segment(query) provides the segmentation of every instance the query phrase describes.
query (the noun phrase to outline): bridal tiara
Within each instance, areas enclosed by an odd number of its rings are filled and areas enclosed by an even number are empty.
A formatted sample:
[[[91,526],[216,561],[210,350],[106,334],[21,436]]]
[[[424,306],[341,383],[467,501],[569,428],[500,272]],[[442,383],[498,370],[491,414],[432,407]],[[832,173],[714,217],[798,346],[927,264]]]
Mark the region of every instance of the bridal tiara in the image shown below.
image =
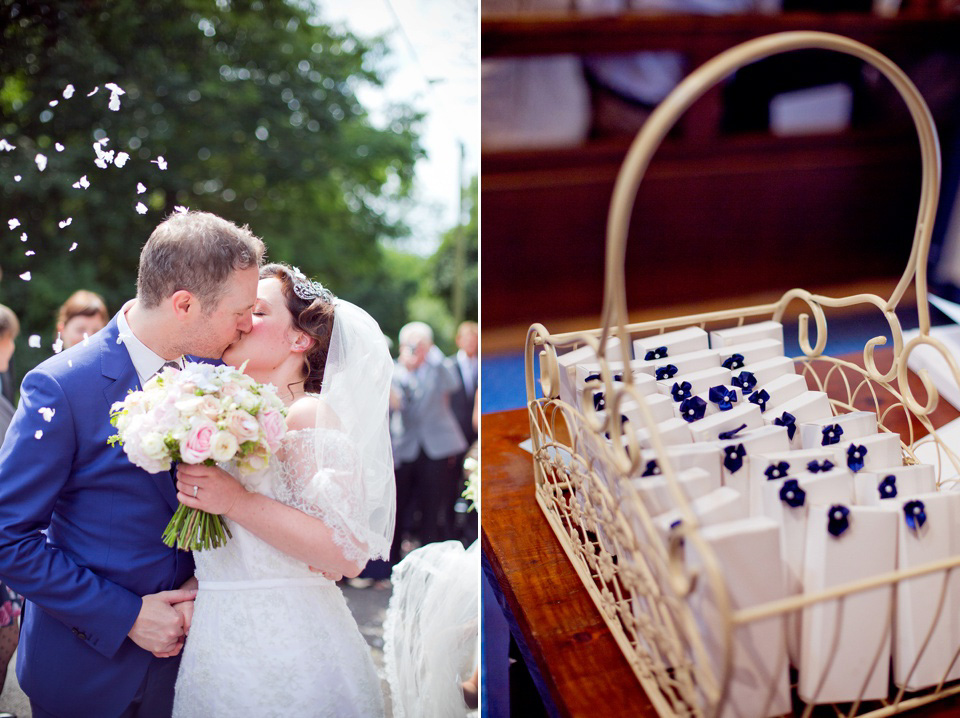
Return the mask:
[[[321,283],[308,279],[298,267],[292,267],[291,272],[293,276],[292,288],[295,294],[304,301],[311,302],[318,298],[321,298],[328,303],[332,302],[334,297],[331,291],[323,287]]]

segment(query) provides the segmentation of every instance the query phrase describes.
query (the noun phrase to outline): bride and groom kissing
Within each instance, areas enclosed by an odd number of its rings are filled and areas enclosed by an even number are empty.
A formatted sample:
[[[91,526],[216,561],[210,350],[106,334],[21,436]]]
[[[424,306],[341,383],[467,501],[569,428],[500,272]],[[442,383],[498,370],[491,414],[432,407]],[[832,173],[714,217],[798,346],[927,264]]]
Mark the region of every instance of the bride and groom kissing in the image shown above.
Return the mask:
[[[140,255],[136,295],[105,328],[84,342],[43,362],[23,379],[20,402],[0,452],[0,579],[26,598],[16,672],[36,718],[256,715],[365,716],[384,714],[380,686],[370,654],[335,580],[358,574],[369,558],[387,557],[393,533],[395,502],[387,407],[393,362],[377,323],[362,309],[337,298],[290,266],[263,263],[264,244],[250,232],[210,213],[175,213],[153,230]],[[288,409],[286,437],[264,470],[247,475],[213,466],[181,464],[170,471],[149,474],[108,444],[110,407],[172,362],[182,366],[185,357],[240,366],[257,382],[274,384]],[[224,516],[234,536],[222,547],[190,554],[165,545],[160,538],[178,503]]]

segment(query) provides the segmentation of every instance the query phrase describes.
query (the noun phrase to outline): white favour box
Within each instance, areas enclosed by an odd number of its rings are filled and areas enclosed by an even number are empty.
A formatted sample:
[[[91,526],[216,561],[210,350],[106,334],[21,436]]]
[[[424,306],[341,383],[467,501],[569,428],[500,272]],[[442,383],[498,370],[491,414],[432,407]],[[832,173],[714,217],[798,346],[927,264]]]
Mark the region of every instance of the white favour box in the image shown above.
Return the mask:
[[[760,395],[760,392],[766,392],[767,398],[762,402],[758,402],[764,412],[771,410],[775,411],[776,407],[808,391],[805,377],[794,374],[784,375],[765,384],[758,385],[754,391],[745,396],[745,400],[755,403],[754,394]]]
[[[795,477],[800,487],[805,493],[805,503],[808,509],[808,514],[815,507],[836,504],[850,505],[854,503],[855,494],[853,473],[841,465],[829,471],[816,473],[804,472]]]
[[[643,397],[649,411],[654,424],[674,418],[674,404],[670,398],[659,394],[651,394]],[[644,418],[639,403],[631,397],[622,397],[618,407],[621,415],[638,427],[648,426],[648,422]],[[605,417],[609,407],[603,404],[604,409],[596,413],[601,417]]]
[[[592,392],[591,396],[598,394],[603,395],[605,388],[603,381],[599,379],[600,373],[600,366],[598,362],[577,363],[575,371],[576,375],[575,383],[576,391],[574,396],[575,406],[580,407],[580,398],[587,382],[587,377],[598,377],[590,379],[597,386]],[[657,385],[652,376],[632,368],[636,361],[630,362],[633,385],[638,394],[646,396],[657,393]],[[623,376],[623,361],[608,363],[613,380],[617,382],[616,376]]]
[[[722,485],[722,472],[721,467],[722,453],[718,446],[705,443],[700,444],[690,443],[665,447],[666,459],[676,472],[695,467],[706,470],[715,480],[717,486]],[[639,468],[634,477],[641,476],[653,476],[662,474],[660,458],[653,449],[642,450]]]
[[[719,356],[715,350],[705,349],[656,360],[642,361],[637,365],[638,370],[653,376],[659,381],[674,381],[685,375],[720,366]]]
[[[715,441],[720,440],[720,434],[737,428],[745,424],[744,429],[753,429],[763,426],[762,415],[758,406],[751,404],[736,405],[733,409],[709,416],[689,424],[690,430],[694,441]]]
[[[630,483],[636,490],[648,512],[653,518],[669,510],[676,508],[677,502],[670,488],[667,478],[662,475],[649,476],[631,479]],[[720,481],[703,468],[693,467],[676,472],[676,478],[680,489],[687,500],[691,502],[721,487]]]
[[[773,339],[783,343],[783,328],[782,323],[770,320],[723,329],[711,331],[709,336],[711,347],[716,348],[753,342],[764,339]]]
[[[895,627],[893,639],[893,659],[894,683],[911,692],[939,684],[952,660],[957,647],[955,640],[960,583],[960,573],[955,569],[948,574],[940,571],[905,580],[897,583]],[[960,514],[960,494],[935,492],[885,501],[883,506],[897,513],[898,525],[897,553],[898,571],[951,557],[957,518]],[[907,512],[912,517],[912,527],[907,520]],[[919,520],[922,515],[925,519],[920,526]],[[943,606],[939,605],[944,592]]]
[[[744,404],[746,397],[742,396],[740,390],[735,387],[720,384],[709,387],[700,394],[695,395],[696,398],[703,402],[703,415],[701,418],[715,415],[725,411],[729,411],[738,406]],[[727,393],[729,408],[725,409],[721,409],[719,404],[710,399],[710,392],[715,389],[722,390]],[[689,418],[685,417],[684,410],[687,406],[685,399],[678,403],[673,403],[673,415],[679,418],[683,418],[689,422]]]
[[[751,459],[754,455],[765,455],[778,452],[787,452],[789,448],[786,429],[782,427],[770,426],[763,426],[739,432],[733,438],[715,442],[721,452],[722,481],[724,485],[735,489],[748,498],[750,489]],[[750,515],[760,513],[751,507]]]
[[[673,379],[658,382],[648,375],[644,374],[644,376],[654,381],[659,393],[669,396],[678,404],[684,397],[680,393],[680,386],[684,381],[690,384],[689,392],[691,396],[696,395],[706,394],[710,387],[718,385],[731,385],[731,371],[722,367],[717,366],[679,376]],[[674,386],[677,386],[678,390],[674,392]]]
[[[579,406],[579,398],[576,391],[576,365],[582,363],[597,362],[597,355],[594,349],[588,345],[557,355],[560,382],[559,393],[562,400],[574,406]],[[621,357],[620,348],[620,341],[618,337],[609,337],[606,344],[606,356],[612,358]],[[543,359],[541,355],[541,366],[543,366]]]
[[[801,699],[809,703],[836,703],[887,698],[888,692],[891,635],[889,619],[894,585],[884,585],[876,588],[813,604],[803,609],[801,655],[798,692]],[[845,506],[847,528],[837,536],[829,531],[833,523],[844,523],[838,519],[839,507],[820,506],[810,510],[804,561],[804,587],[809,594],[892,571],[896,567],[897,515],[881,507]]]
[[[855,473],[864,469],[870,470],[883,467],[895,466],[903,463],[903,458],[899,434],[885,431],[849,441],[841,441],[839,446],[843,447],[843,455],[845,463]]]
[[[834,444],[840,444],[845,445],[853,440],[877,433],[877,416],[874,412],[856,411],[806,422],[799,427],[802,448],[806,449]],[[838,435],[830,436],[824,433],[824,428],[838,426],[843,431]]]
[[[856,502],[862,505],[876,505],[888,499],[911,497],[936,491],[935,466],[928,464],[916,464],[918,465],[902,466],[898,465],[871,470],[865,469],[856,474],[855,482]]]
[[[761,340],[733,345],[728,345],[714,350],[718,352],[721,365],[736,373],[737,369],[775,357],[784,357],[783,342],[773,339],[763,339]],[[740,359],[735,359],[735,355]]]
[[[701,527],[747,518],[747,506],[743,496],[735,490],[729,487],[720,487],[709,493],[696,499],[690,503],[690,508],[696,517]],[[674,508],[654,518],[654,523],[662,538],[666,540],[671,532],[682,520],[682,515],[679,509]]]
[[[686,422],[681,419],[671,418],[657,424],[655,428],[659,432],[660,438],[664,446],[669,446],[681,444],[690,444],[693,440],[691,432]],[[625,429],[623,440],[624,446],[629,447],[628,433],[632,430],[641,449],[651,449],[652,445],[650,441],[650,429],[639,426],[635,426],[630,429]]]
[[[825,392],[815,391],[806,391],[774,408],[769,408],[764,417],[764,423],[777,424],[778,418],[782,426],[784,414],[789,413],[793,418],[793,424],[796,428],[790,440],[792,449],[801,451],[802,443],[800,428],[801,424],[832,416],[832,410],[828,396]]]
[[[699,327],[689,327],[684,329],[666,332],[633,340],[634,356],[639,360],[647,360],[647,352],[655,352],[664,346],[667,350],[666,357],[673,357],[677,355],[709,349],[709,341],[707,332]],[[661,355],[656,358],[663,358]]]
[[[761,386],[779,377],[791,374],[796,374],[796,365],[793,359],[785,356],[775,356],[764,360],[745,365],[742,369],[734,370],[734,376],[738,376],[743,372],[747,372],[753,376],[757,386]]]
[[[765,718],[791,713],[791,701],[783,613],[734,627],[732,637],[732,661],[726,701],[720,714],[722,718],[745,716]],[[701,537],[711,548],[728,592],[731,610],[740,610],[787,597],[781,580],[782,568],[778,544],[779,525],[765,517],[752,517],[702,528]],[[724,669],[726,629],[721,611],[707,581],[702,579],[689,600],[705,643],[714,676]],[[686,561],[691,572],[703,571],[703,560],[691,545],[686,552]]]
[[[833,446],[801,451],[783,450],[774,452],[754,453],[751,457],[748,494],[750,498],[751,514],[764,513],[762,495],[763,487],[768,481],[790,477],[796,478],[798,475],[810,473],[810,462],[815,462],[819,471],[824,461],[828,461],[835,467],[845,467],[839,447]]]

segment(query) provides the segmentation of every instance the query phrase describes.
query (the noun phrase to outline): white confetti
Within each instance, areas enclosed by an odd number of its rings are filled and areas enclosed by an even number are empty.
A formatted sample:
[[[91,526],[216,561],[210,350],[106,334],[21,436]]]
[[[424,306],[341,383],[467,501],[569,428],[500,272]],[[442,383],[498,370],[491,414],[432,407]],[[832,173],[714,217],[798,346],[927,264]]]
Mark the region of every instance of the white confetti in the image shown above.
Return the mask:
[[[96,86],[91,92],[86,95],[88,97],[90,97],[97,93],[98,89],[99,91],[99,86]]]
[[[41,340],[40,335],[35,334],[30,336],[28,339],[28,346],[31,348],[41,348]]]
[[[18,174],[19,175],[15,175],[14,178],[15,182],[20,182],[22,178],[22,176]]]
[[[28,250],[25,252],[25,256],[33,256],[35,255],[35,251],[33,250]]]
[[[10,143],[4,138],[0,138],[0,150],[7,152],[14,150],[15,146]]]
[[[136,189],[137,193],[137,194],[141,194],[145,192],[146,192],[147,188],[141,183],[138,182]]]
[[[56,107],[59,103],[59,101],[57,100],[53,100],[48,103],[50,107]]]
[[[112,93],[107,107],[112,111],[118,111],[120,108],[120,96],[125,94],[124,90],[115,84],[113,83],[107,83],[103,86]]]
[[[63,92],[63,99],[70,99],[74,95],[75,89],[72,84],[68,84],[65,88]]]
[[[20,237],[21,242],[26,242],[28,238],[28,236],[26,232],[23,232]]]
[[[180,213],[186,213],[189,211],[187,207],[179,205],[174,206],[174,211]]]
[[[43,431],[38,429],[35,433],[35,439],[39,440],[41,439],[43,435]]]
[[[71,367],[72,369],[73,364],[72,360],[68,360],[68,367]]]
[[[119,152],[116,157],[114,162],[115,166],[122,168],[130,158],[129,154],[125,152]]]
[[[63,341],[60,334],[58,332],[57,339],[52,346],[54,353],[59,354],[63,349]]]
[[[12,230],[21,225],[20,221],[16,218],[11,218],[13,219],[8,220],[8,225],[10,230]]]
[[[120,107],[120,100],[118,94],[111,94],[108,104],[108,108],[112,111],[119,111]]]
[[[94,160],[94,164],[99,168],[104,169],[108,166],[106,160],[101,157]]]
[[[47,165],[47,158],[43,153],[38,153],[35,157],[35,161],[37,165],[39,171],[44,171]]]
[[[124,90],[114,83],[105,83],[104,88],[111,91],[111,93],[115,94],[122,95],[126,94]]]
[[[88,333],[84,332],[83,337],[83,341],[82,339],[84,346],[85,346],[89,344],[89,337]]]
[[[65,148],[64,147],[61,143],[57,142],[56,144],[55,142],[55,148],[57,152],[63,152]]]
[[[30,281],[32,277],[30,270],[25,272],[19,275],[22,280],[26,281]]]
[[[147,211],[147,207],[142,202],[138,202],[135,208],[138,213],[141,214],[145,214]]]
[[[99,145],[105,146],[109,143],[110,139],[109,137],[105,137],[95,141],[94,145],[101,146]]]
[[[151,162],[158,165],[159,169],[163,171],[167,169],[167,163],[163,156],[158,156],[158,158]]]
[[[77,247],[78,246],[76,242],[74,242],[69,249],[70,252],[74,251]]]
[[[50,423],[56,411],[54,408],[46,407],[39,407],[38,411],[43,417],[46,422]]]
[[[86,175],[83,175],[78,181],[73,184],[73,188],[81,189],[85,189],[89,188],[90,184]]]
[[[64,220],[59,222],[59,226],[61,230],[62,229],[72,224],[72,217],[68,217],[68,218]]]

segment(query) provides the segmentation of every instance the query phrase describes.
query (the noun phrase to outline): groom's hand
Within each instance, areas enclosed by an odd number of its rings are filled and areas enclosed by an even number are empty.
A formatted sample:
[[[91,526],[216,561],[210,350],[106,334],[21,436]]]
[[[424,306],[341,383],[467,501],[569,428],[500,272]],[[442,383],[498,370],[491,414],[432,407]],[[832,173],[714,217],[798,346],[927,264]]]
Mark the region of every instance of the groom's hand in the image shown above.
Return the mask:
[[[138,646],[160,657],[169,657],[177,655],[183,647],[184,618],[182,613],[173,607],[173,604],[193,600],[198,592],[184,589],[150,594],[142,597],[142,604],[140,612],[128,635]]]

